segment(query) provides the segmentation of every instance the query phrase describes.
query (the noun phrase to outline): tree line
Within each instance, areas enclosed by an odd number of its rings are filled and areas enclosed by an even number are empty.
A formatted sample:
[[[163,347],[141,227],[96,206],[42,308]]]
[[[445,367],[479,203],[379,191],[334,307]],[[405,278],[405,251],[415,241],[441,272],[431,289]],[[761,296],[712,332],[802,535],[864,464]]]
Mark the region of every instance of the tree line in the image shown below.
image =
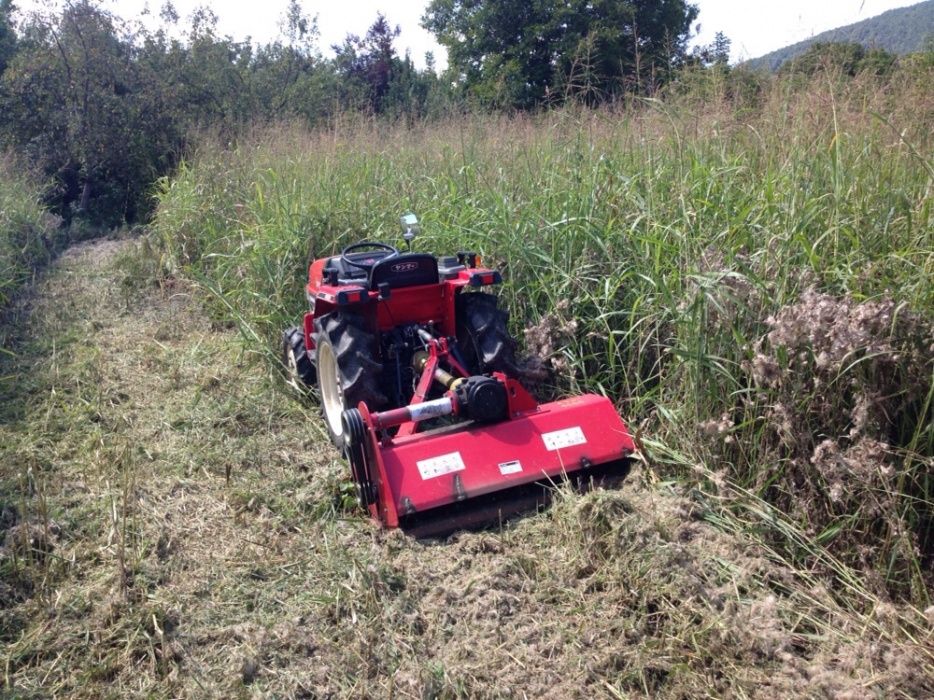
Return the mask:
[[[170,171],[185,152],[191,134],[206,127],[234,135],[247,124],[293,118],[316,126],[350,110],[401,118],[422,118],[473,105],[489,108],[527,109],[551,102],[575,88],[586,90],[590,100],[603,100],[623,90],[651,90],[664,82],[684,57],[684,46],[696,9],[683,0],[542,0],[532,3],[516,0],[432,0],[423,22],[449,51],[450,68],[440,76],[430,55],[423,70],[393,46],[400,29],[379,14],[364,36],[348,35],[327,57],[320,51],[318,25],[297,0],[288,3],[279,39],[258,45],[219,34],[216,14],[204,6],[183,20],[169,1],[161,8],[159,29],[147,30],[141,21],[119,18],[96,0],[65,0],[60,11],[28,14],[17,21],[13,0],[0,0],[0,140],[24,154],[53,184],[48,203],[68,221],[75,216],[105,225],[144,219],[149,209],[148,191],[154,179]]]
[[[59,14],[30,14],[14,29],[12,0],[0,0],[0,138],[34,163],[53,184],[48,203],[67,219],[77,216],[107,225],[144,218],[148,208],[148,191],[155,178],[170,171],[185,151],[192,132],[213,127],[232,133],[254,121],[296,118],[319,124],[342,110],[357,109],[383,113],[426,114],[442,91],[439,78],[431,71],[417,71],[409,56],[399,56],[391,46],[395,33],[384,17],[379,17],[365,37],[348,37],[332,58],[324,59],[317,47],[317,27],[294,0],[287,10],[282,38],[260,46],[219,35],[216,15],[204,7],[187,19],[185,35],[177,36],[181,20],[170,3],[162,8],[160,29],[148,32],[140,22],[120,19],[93,0],[66,3]]]
[[[217,16],[205,6],[183,20],[169,0],[162,6],[157,29],[147,29],[140,18],[127,20],[107,10],[99,0],[64,0],[61,10],[18,14],[12,0],[0,0],[0,148],[15,149],[51,183],[46,203],[68,223],[74,219],[105,226],[145,220],[151,206],[150,190],[155,179],[172,171],[189,148],[193,133],[213,129],[232,142],[245,126],[291,119],[313,126],[324,125],[348,111],[416,121],[466,109],[530,110],[573,100],[593,105],[629,94],[654,94],[691,65],[728,70],[729,40],[720,33],[712,45],[688,52],[686,45],[698,8],[684,0],[430,0],[421,22],[447,51],[449,67],[439,74],[430,53],[422,70],[394,47],[401,29],[380,13],[363,36],[349,34],[326,55],[320,50],[318,25],[297,0],[288,2],[279,39],[258,45],[219,34]]]

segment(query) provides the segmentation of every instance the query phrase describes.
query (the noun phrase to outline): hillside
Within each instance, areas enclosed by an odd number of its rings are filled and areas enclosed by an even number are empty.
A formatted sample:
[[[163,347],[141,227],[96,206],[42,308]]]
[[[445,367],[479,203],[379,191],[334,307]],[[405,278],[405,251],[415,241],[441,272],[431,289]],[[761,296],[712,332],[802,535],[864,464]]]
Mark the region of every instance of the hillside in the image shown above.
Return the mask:
[[[880,48],[899,55],[921,50],[928,39],[934,35],[934,0],[928,0],[909,7],[895,9],[856,23],[823,32],[810,38],[745,62],[744,66],[754,70],[763,69],[776,70],[786,61],[802,53],[814,43],[839,42],[855,42],[867,47]]]

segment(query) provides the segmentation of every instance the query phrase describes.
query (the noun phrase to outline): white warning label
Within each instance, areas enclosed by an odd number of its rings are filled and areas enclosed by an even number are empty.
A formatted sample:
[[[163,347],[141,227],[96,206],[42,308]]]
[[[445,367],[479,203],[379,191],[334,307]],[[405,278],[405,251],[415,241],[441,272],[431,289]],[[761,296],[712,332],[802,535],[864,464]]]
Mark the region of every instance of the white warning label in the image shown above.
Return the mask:
[[[522,471],[522,466],[520,461],[516,460],[502,463],[499,463],[499,469],[502,475],[506,475],[518,473]]]
[[[425,460],[417,461],[417,466],[420,472],[422,479],[425,480],[451,473],[464,470],[465,465],[459,452],[454,452],[441,455]]]
[[[542,438],[547,450],[554,451],[563,448],[577,445],[586,444],[587,441],[582,430],[579,426],[569,428],[542,434]]]

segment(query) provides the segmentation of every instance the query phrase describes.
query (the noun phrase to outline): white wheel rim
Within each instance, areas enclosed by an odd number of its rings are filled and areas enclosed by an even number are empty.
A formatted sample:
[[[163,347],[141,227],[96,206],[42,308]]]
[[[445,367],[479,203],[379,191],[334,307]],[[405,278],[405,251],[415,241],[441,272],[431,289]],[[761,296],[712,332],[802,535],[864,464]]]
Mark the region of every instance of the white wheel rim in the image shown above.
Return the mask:
[[[317,350],[319,385],[325,418],[333,434],[339,438],[342,434],[342,428],[341,415],[345,407],[343,394],[336,359],[330,343],[322,343]]]

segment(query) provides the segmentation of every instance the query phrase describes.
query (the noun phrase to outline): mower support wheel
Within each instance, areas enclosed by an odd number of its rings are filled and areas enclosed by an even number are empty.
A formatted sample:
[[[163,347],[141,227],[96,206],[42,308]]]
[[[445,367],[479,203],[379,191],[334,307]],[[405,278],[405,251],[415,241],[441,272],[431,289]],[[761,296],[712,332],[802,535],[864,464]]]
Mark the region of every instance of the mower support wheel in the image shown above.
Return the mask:
[[[357,313],[336,311],[315,320],[315,342],[318,380],[322,411],[329,436],[333,444],[343,451],[346,447],[341,415],[346,409],[355,408],[361,400],[372,410],[376,411],[384,407],[388,400],[378,386],[383,367],[378,360],[378,345],[376,336],[368,329],[364,318]]]
[[[302,391],[309,387],[314,386],[316,379],[316,374],[314,360],[314,351],[306,350],[304,334],[302,330],[296,327],[292,327],[283,332],[281,351],[281,358],[287,373],[287,382],[297,390]]]

